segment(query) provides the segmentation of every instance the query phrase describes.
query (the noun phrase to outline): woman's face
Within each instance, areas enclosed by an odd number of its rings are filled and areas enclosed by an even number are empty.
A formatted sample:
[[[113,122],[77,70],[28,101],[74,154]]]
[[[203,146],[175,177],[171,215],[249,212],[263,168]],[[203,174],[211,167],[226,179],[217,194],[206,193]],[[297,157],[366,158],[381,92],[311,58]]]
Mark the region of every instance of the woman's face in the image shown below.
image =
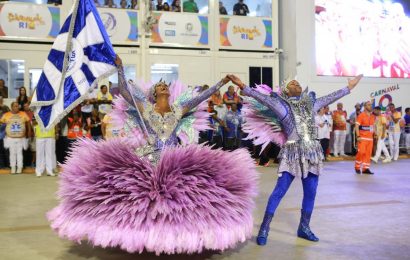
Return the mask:
[[[26,95],[26,91],[25,88],[20,88],[20,95],[22,96]]]
[[[165,95],[169,96],[170,94],[168,85],[164,83],[161,83],[155,87],[155,94],[157,97],[161,95]]]

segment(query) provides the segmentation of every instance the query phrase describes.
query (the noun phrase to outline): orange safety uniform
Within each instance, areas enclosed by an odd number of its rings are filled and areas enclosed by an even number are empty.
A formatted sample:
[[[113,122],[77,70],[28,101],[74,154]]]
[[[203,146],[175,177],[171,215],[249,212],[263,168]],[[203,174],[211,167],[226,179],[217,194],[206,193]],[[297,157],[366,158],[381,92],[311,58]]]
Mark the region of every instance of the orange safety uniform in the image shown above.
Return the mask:
[[[374,128],[376,118],[373,114],[369,114],[363,111],[356,119],[356,123],[359,127],[359,134],[360,140],[358,143],[358,149],[356,157],[355,168],[356,170],[360,170],[361,166],[363,167],[363,170],[369,169],[370,165],[370,161],[372,153],[373,145]]]

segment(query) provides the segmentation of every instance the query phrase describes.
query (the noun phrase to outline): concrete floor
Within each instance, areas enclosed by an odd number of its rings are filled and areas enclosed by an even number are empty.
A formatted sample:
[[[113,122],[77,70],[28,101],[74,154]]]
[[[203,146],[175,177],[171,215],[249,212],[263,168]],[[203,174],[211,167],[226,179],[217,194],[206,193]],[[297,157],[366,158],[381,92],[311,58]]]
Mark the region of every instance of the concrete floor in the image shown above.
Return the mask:
[[[272,223],[268,245],[264,247],[256,246],[254,238],[232,250],[222,252],[208,252],[198,255],[178,255],[157,257],[151,253],[137,254],[129,254],[118,249],[110,249],[94,248],[85,242],[80,245],[59,238],[51,231],[45,218],[45,213],[58,203],[55,198],[58,177],[37,178],[32,174],[13,175],[0,174],[0,259],[158,259],[315,259],[410,259],[410,159],[388,164],[380,164],[373,167],[377,175],[371,176],[363,175],[359,176],[353,173],[353,161],[330,162],[326,164],[325,174],[320,179],[315,211],[311,223],[312,230],[321,238],[319,244],[300,239],[295,235],[298,224],[302,190],[300,181],[295,181],[282,202]],[[276,181],[276,167],[258,168],[260,174],[260,194],[257,200],[257,209],[254,213],[255,219],[254,234],[257,233],[259,223],[263,215],[266,201]]]

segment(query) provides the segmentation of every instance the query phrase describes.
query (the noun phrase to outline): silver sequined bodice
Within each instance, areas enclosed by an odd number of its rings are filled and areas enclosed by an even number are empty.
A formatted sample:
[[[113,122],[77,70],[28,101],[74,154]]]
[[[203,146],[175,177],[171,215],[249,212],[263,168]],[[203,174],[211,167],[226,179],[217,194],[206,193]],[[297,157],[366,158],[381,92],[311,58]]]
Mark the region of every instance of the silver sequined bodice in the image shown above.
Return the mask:
[[[160,113],[156,112],[153,105],[149,104],[144,109],[143,117],[148,129],[150,135],[150,139],[154,142],[153,144],[156,149],[162,149],[166,145],[178,145],[178,140],[176,136],[175,131],[181,118],[182,114],[182,109],[177,106],[171,106],[171,112],[166,113],[162,116]]]

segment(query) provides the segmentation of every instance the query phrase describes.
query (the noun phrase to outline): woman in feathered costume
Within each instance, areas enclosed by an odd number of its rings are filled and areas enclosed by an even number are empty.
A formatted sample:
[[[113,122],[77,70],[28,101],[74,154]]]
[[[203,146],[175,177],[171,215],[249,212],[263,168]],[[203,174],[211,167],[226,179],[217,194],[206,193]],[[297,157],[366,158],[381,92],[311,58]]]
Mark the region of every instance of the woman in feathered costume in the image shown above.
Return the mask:
[[[318,177],[322,170],[324,156],[319,142],[317,138],[317,131],[314,121],[314,116],[320,108],[330,104],[350,93],[360,80],[362,75],[348,81],[348,86],[321,98],[316,99],[314,92],[308,92],[307,87],[303,92],[298,81],[292,80],[285,83],[278,93],[262,87],[255,89],[245,86],[235,75],[229,75],[232,82],[239,86],[245,95],[254,98],[249,100],[249,104],[245,111],[246,123],[242,129],[249,134],[248,138],[254,139],[255,144],[262,144],[266,145],[270,142],[275,142],[282,146],[279,156],[280,162],[278,171],[279,175],[276,186],[269,198],[263,220],[257,238],[257,244],[266,245],[271,220],[278,205],[290,186],[295,177],[301,178],[303,186],[303,197],[300,222],[297,232],[297,236],[315,242],[319,240],[311,230],[309,224],[313,210],[318,182]]]
[[[181,93],[173,104],[169,104],[170,88],[161,81],[152,87],[148,97],[136,85],[129,89],[124,74],[121,59],[117,56],[116,63],[118,68],[120,92],[125,101],[114,109],[113,117],[123,118],[124,129],[128,134],[128,138],[116,138],[100,142],[84,139],[78,142],[63,167],[58,194],[61,200],[60,204],[47,214],[52,226],[61,236],[77,242],[86,239],[94,245],[105,247],[119,247],[129,252],[141,252],[145,250],[158,254],[189,253],[200,252],[205,249],[214,250],[222,250],[234,247],[238,242],[242,242],[251,236],[253,224],[252,213],[254,205],[253,199],[256,195],[256,172],[251,158],[245,150],[238,150],[230,153],[195,144],[183,146],[178,144],[178,138],[188,140],[192,139],[191,131],[195,120],[192,114],[202,113],[194,109],[230,80],[226,77],[215,86],[197,95],[192,89]]]

